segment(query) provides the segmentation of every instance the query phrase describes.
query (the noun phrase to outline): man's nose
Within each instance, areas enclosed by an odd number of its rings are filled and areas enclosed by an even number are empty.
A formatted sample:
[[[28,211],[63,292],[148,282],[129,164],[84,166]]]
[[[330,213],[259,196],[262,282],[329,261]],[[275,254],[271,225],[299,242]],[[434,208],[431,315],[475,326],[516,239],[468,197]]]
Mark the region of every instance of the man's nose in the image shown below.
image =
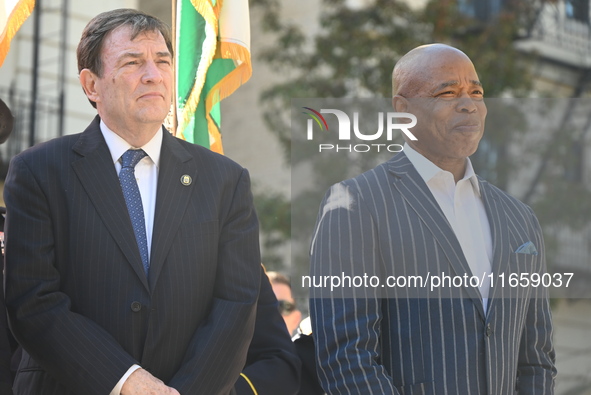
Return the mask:
[[[477,111],[477,106],[474,100],[469,94],[466,93],[457,99],[457,111],[461,112],[465,112],[472,113]]]
[[[149,60],[145,62],[144,67],[142,78],[142,82],[147,83],[160,83],[163,79],[162,73],[157,64],[153,60]]]

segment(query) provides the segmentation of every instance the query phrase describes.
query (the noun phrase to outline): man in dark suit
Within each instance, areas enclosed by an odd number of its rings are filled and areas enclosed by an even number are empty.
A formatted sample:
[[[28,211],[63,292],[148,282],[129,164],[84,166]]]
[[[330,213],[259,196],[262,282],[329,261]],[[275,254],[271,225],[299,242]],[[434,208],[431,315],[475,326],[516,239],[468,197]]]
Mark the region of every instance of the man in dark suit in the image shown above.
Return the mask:
[[[0,294],[0,395],[12,395],[12,373],[10,368],[14,341],[11,335],[8,326],[4,298],[3,286],[4,282],[4,271],[0,270],[0,279],[2,286],[2,291]],[[0,98],[0,144],[3,144],[11,134],[13,128],[14,118],[8,106]],[[2,239],[0,242],[0,257],[3,261],[4,255],[3,251],[4,243],[3,236],[5,217],[5,207],[0,207],[0,235],[2,235]]]
[[[13,332],[25,350],[14,384],[15,394],[230,394],[244,364],[254,327],[261,274],[257,224],[247,171],[227,158],[173,137],[161,126],[171,104],[173,52],[168,29],[161,21],[135,10],[116,10],[96,16],[85,28],[78,49],[80,81],[89,100],[97,109],[98,115],[83,133],[63,137],[31,148],[12,159],[4,190],[7,207],[6,238],[6,303]]]
[[[417,124],[411,131],[418,140],[407,139],[404,151],[370,171],[335,185],[328,192],[321,206],[311,246],[312,275],[376,276],[381,285],[328,291],[321,289],[312,290],[311,311],[321,383],[328,394],[552,394],[556,374],[552,341],[552,323],[546,288],[530,286],[502,287],[494,280],[514,274],[527,276],[545,274],[544,248],[541,229],[531,209],[475,175],[468,157],[474,153],[483,134],[486,111],[481,84],[471,61],[463,52],[442,43],[415,48],[399,60],[393,72],[393,106],[396,112],[407,112],[417,116]],[[438,276],[442,281],[445,275],[458,279],[474,276],[484,281],[470,283],[450,281],[445,286],[421,288],[421,281]]]

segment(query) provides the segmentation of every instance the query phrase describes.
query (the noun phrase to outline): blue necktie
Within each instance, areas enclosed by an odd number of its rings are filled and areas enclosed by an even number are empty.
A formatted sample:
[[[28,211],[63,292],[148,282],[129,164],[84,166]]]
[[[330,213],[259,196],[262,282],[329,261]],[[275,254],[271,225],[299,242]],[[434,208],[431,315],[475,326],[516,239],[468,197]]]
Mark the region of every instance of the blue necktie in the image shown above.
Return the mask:
[[[139,249],[144,269],[147,276],[149,268],[149,263],[147,241],[143,206],[139,189],[135,176],[135,167],[140,160],[147,155],[142,149],[137,150],[129,149],[121,156],[122,167],[119,176],[120,182],[130,217],[134,231],[135,236]]]

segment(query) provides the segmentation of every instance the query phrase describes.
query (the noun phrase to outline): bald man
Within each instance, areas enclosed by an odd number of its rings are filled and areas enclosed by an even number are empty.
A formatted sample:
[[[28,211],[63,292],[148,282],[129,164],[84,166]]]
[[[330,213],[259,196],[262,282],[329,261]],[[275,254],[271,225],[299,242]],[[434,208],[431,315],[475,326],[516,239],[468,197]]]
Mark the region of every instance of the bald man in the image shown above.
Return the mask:
[[[546,289],[529,286],[501,287],[497,280],[502,276],[544,274],[546,269],[542,234],[538,221],[530,208],[477,176],[468,157],[474,153],[483,134],[487,110],[483,99],[484,91],[471,60],[460,50],[440,43],[415,48],[399,60],[393,72],[393,106],[395,111],[414,114],[418,121],[412,132],[418,140],[408,139],[402,152],[372,170],[330,187],[321,206],[311,247],[311,270],[313,275],[359,275],[376,276],[384,287],[363,286],[349,290],[313,291],[310,308],[316,345],[319,377],[327,394],[552,394],[556,372],[550,309]],[[385,286],[386,280],[418,278],[427,281],[435,276],[444,281],[446,274],[451,281],[434,288]],[[482,280],[477,283],[456,280],[473,277]]]

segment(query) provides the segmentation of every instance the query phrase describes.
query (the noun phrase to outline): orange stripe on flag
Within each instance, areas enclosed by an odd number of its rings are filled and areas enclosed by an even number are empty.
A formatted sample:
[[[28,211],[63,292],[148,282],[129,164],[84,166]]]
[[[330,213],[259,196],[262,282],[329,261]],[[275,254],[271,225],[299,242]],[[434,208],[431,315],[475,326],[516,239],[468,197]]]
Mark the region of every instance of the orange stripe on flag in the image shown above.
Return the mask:
[[[31,14],[35,5],[35,0],[22,0],[18,1],[10,0],[0,0],[0,66],[2,66],[10,47],[10,43],[18,30],[24,22]]]

